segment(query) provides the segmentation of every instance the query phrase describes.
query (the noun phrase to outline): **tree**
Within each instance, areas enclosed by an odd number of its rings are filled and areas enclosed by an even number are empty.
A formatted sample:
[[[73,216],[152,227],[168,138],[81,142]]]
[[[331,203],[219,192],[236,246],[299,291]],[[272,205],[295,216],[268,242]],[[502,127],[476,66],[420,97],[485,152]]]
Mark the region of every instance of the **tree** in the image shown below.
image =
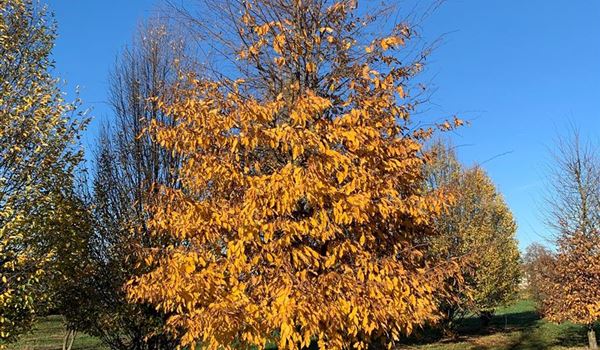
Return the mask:
[[[46,219],[55,226],[49,228],[49,232],[60,232],[56,235],[49,235],[46,239],[54,253],[54,257],[46,266],[48,278],[49,309],[64,316],[66,321],[66,331],[62,350],[71,350],[78,328],[74,326],[74,318],[81,319],[87,316],[83,314],[84,310],[78,307],[82,301],[87,300],[92,296],[87,288],[81,288],[86,275],[90,268],[89,252],[91,239],[93,231],[93,222],[89,203],[85,193],[75,188],[66,188],[62,193],[59,203]],[[79,183],[77,187],[84,188],[85,183]],[[87,181],[84,177],[81,181]]]
[[[65,214],[65,205],[69,205],[75,169],[81,157],[81,153],[76,144],[85,122],[74,117],[77,104],[65,103],[57,81],[50,73],[53,63],[50,57],[56,33],[55,27],[44,9],[32,0],[1,0],[0,5],[0,280],[0,342],[9,342],[28,329],[42,305],[49,297],[49,282],[55,271],[50,267],[58,262],[60,250],[54,243],[69,244],[69,240],[59,241],[59,237],[64,233],[69,214]]]
[[[401,49],[413,30],[403,23],[393,27],[388,36],[361,41],[371,17],[359,18],[355,2],[259,0],[205,3],[219,22],[194,21],[224,50],[236,47],[237,56],[226,57],[237,68],[235,81],[226,78],[217,70],[213,78],[193,76],[173,87],[172,100],[157,99],[161,110],[176,121],[173,125],[153,121],[149,132],[157,143],[182,159],[179,177],[181,187],[155,186],[157,197],[146,225],[154,236],[172,242],[167,246],[147,248],[145,259],[152,271],[131,280],[128,289],[132,300],[149,303],[169,316],[166,324],[171,332],[181,335],[181,345],[193,347],[197,341],[209,349],[259,346],[276,341],[281,350],[308,346],[314,336],[321,349],[366,348],[372,339],[381,338],[391,346],[399,337],[437,318],[437,299],[441,294],[445,277],[454,264],[427,259],[419,242],[432,233],[429,217],[443,209],[447,197],[422,188],[422,168],[427,159],[421,152],[423,143],[436,130],[416,128],[410,117],[407,82],[421,69],[421,60],[408,65],[400,64]],[[439,128],[452,128],[449,121]]]
[[[432,188],[444,189],[453,195],[453,203],[435,219],[435,225],[440,235],[433,238],[432,252],[438,255],[460,259],[463,272],[460,277],[465,279],[464,284],[458,284],[453,280],[447,281],[451,286],[458,285],[450,299],[444,301],[443,308],[450,324],[456,316],[460,316],[466,312],[476,312],[482,316],[484,323],[488,321],[495,308],[511,301],[516,297],[520,276],[520,258],[517,241],[515,237],[516,227],[511,211],[489,177],[481,167],[464,168],[458,161],[454,149],[438,141],[431,149],[435,160],[427,165],[427,185]]]
[[[528,290],[531,298],[535,301],[542,314],[544,313],[543,307],[544,301],[547,297],[545,291],[547,288],[545,284],[550,277],[554,270],[555,256],[548,248],[538,243],[533,243],[528,246],[523,259],[523,268]]]
[[[111,75],[110,84],[110,103],[114,112],[114,122],[108,125],[100,137],[91,200],[94,229],[87,258],[91,266],[83,272],[71,297],[72,310],[66,316],[72,328],[97,336],[112,349],[173,349],[175,340],[171,335],[163,333],[164,314],[146,305],[135,305],[126,299],[123,286],[127,280],[144,271],[132,256],[139,247],[163,244],[149,234],[144,222],[148,219],[147,206],[152,200],[151,185],[156,184],[178,187],[179,158],[153,142],[142,132],[153,120],[172,125],[172,117],[163,114],[157,107],[157,102],[150,99],[164,93],[167,85],[176,81],[181,70],[191,70],[187,41],[168,22],[155,18],[140,28],[133,43],[123,51]]]
[[[583,144],[576,130],[570,139],[560,139],[554,155],[554,171],[551,184],[551,191],[547,199],[548,209],[548,223],[557,231],[557,251],[552,274],[545,279],[546,288],[543,309],[547,318],[554,322],[570,321],[588,326],[589,348],[597,349],[596,336],[592,326],[600,315],[599,290],[600,273],[600,164],[596,149],[592,144]]]

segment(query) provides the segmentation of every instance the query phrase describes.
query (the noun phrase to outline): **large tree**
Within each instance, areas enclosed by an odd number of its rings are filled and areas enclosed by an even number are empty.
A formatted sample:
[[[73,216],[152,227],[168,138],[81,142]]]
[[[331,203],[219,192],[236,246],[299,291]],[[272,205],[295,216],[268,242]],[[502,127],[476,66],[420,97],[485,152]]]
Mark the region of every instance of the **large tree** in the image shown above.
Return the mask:
[[[486,321],[495,308],[511,301],[516,297],[520,276],[520,257],[516,237],[516,224],[509,208],[493,182],[481,167],[477,166],[466,168],[459,163],[453,148],[441,142],[436,142],[431,150],[435,160],[426,165],[427,183],[429,187],[442,189],[453,195],[453,201],[448,209],[435,218],[435,226],[440,234],[433,238],[431,253],[460,260],[463,272],[464,283],[455,288],[452,297],[442,304],[449,322],[465,313],[479,313]],[[455,284],[456,280],[449,280],[449,288]]]
[[[600,287],[600,211],[600,162],[595,144],[585,144],[580,138],[578,132],[574,132],[569,138],[559,140],[554,154],[553,173],[548,200],[548,223],[557,231],[557,251],[551,274],[546,275],[543,305],[543,309],[546,317],[555,322],[570,321],[588,326],[589,348],[597,349],[596,336],[592,326],[600,316]]]
[[[420,128],[412,122],[408,83],[422,67],[422,57],[405,63],[404,43],[412,37],[413,29],[405,24],[383,26],[371,16],[359,17],[356,1],[234,0],[215,3],[203,2],[210,14],[193,22],[219,53],[228,52],[226,64],[207,77],[192,76],[173,88],[172,100],[158,99],[161,111],[173,118],[175,125],[153,122],[150,133],[156,142],[181,158],[180,186],[156,186],[157,198],[147,224],[154,236],[173,242],[168,246],[147,249],[146,261],[153,270],[131,281],[129,289],[132,299],[152,304],[170,316],[167,324],[172,333],[181,334],[184,347],[199,342],[211,350],[276,342],[281,350],[303,348],[316,338],[321,349],[366,348],[371,340],[378,337],[391,346],[395,340],[437,317],[437,299],[453,264],[441,265],[427,258],[420,242],[433,231],[429,219],[443,208],[446,198],[436,191],[425,191],[422,186],[423,143],[434,130]],[[381,37],[368,35],[376,23],[389,34]]]
[[[80,150],[75,146],[84,123],[79,122],[73,117],[76,105],[65,103],[57,80],[51,74],[52,66],[51,53],[56,33],[54,24],[44,9],[37,2],[30,0],[1,0],[0,5],[0,280],[0,341],[13,341],[16,336],[29,328],[42,302],[48,298],[50,276],[56,272],[52,266],[61,260],[59,245],[69,244],[71,215],[66,208],[72,205],[73,175],[81,156]]]

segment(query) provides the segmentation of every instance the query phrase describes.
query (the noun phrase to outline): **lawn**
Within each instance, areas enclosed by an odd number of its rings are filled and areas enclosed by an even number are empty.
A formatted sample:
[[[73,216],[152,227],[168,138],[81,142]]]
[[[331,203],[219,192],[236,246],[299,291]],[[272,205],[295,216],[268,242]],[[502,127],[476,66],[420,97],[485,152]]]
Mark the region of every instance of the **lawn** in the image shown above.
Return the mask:
[[[567,323],[559,325],[552,324],[539,319],[533,303],[527,300],[522,300],[511,306],[498,310],[488,330],[482,330],[479,324],[479,320],[475,318],[467,318],[459,328],[459,336],[455,339],[439,339],[419,344],[401,346],[400,349],[415,350],[476,350],[563,349],[584,349],[587,342],[585,329],[579,326]],[[24,337],[20,342],[7,349],[13,350],[48,350],[61,349],[64,330],[60,316],[51,316],[40,320],[33,333]],[[78,334],[73,346],[73,350],[105,350],[98,340],[84,334]]]
[[[25,336],[17,343],[8,347],[8,350],[61,350],[65,333],[65,329],[62,320],[61,316],[50,316],[42,319],[35,327],[32,333]],[[73,344],[72,350],[106,350],[107,348],[103,347],[99,340],[84,334],[78,334]]]
[[[405,346],[401,349],[428,350],[492,350],[575,349],[586,349],[587,341],[586,331],[583,327],[569,323],[557,325],[541,320],[536,312],[534,302],[527,300],[521,300],[510,306],[498,310],[489,328],[485,330],[481,329],[478,318],[467,318],[458,329],[459,336],[455,339],[444,339],[417,345]]]

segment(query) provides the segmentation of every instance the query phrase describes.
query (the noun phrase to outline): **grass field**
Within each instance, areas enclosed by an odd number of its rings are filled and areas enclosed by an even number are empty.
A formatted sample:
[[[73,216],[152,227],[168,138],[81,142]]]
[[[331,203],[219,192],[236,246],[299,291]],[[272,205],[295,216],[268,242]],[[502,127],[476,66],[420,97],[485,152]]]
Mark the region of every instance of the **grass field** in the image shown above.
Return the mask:
[[[479,325],[479,320],[475,318],[466,319],[458,330],[459,336],[455,339],[422,340],[414,344],[401,347],[401,349],[428,350],[475,350],[564,349],[584,349],[587,342],[585,330],[579,326],[568,324],[555,325],[539,319],[533,303],[527,300],[522,300],[509,307],[498,310],[489,328],[483,331]],[[40,321],[32,334],[26,336],[18,343],[8,348],[12,350],[48,350],[61,349],[64,330],[60,316],[50,316]],[[84,334],[78,334],[73,346],[73,350],[105,350],[98,340]]]
[[[440,339],[434,342],[423,342],[423,344],[402,347],[402,349],[429,350],[524,350],[551,349],[555,350],[562,349],[586,349],[587,341],[586,331],[583,327],[568,323],[557,325],[541,320],[536,312],[534,303],[528,300],[521,300],[511,306],[497,310],[489,328],[485,330],[481,329],[479,320],[475,318],[466,319],[458,329],[459,336],[455,339]]]
[[[50,316],[41,320],[36,326],[33,332],[25,336],[17,343],[7,348],[10,350],[61,350],[65,333],[65,329],[62,320],[61,316]],[[84,334],[78,334],[73,344],[72,350],[106,350],[107,348],[103,347],[100,341],[94,338]]]

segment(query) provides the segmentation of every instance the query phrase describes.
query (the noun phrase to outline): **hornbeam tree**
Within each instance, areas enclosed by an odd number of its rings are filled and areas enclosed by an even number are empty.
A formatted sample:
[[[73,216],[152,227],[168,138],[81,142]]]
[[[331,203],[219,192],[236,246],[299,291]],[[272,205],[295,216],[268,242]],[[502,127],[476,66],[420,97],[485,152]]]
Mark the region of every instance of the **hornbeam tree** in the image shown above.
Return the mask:
[[[594,145],[582,143],[576,131],[570,139],[559,140],[556,154],[550,194],[548,198],[548,223],[558,232],[557,251],[551,267],[551,273],[543,277],[543,310],[547,318],[556,322],[570,321],[588,326],[589,349],[598,349],[593,323],[600,319],[600,287],[600,214],[600,160]]]
[[[443,283],[456,266],[450,262],[429,260],[422,242],[434,232],[429,219],[444,208],[448,199],[442,192],[423,190],[424,142],[433,134],[461,123],[456,119],[430,129],[419,128],[411,120],[410,79],[421,70],[423,57],[405,65],[398,58],[408,56],[402,49],[414,31],[406,24],[390,25],[388,36],[367,38],[377,16],[359,17],[355,1],[235,0],[206,5],[218,22],[196,19],[194,23],[220,43],[218,49],[235,48],[235,56],[227,56],[237,70],[235,80],[224,77],[225,70],[205,77],[190,76],[172,88],[169,101],[155,100],[165,114],[175,119],[175,126],[154,121],[148,130],[157,144],[181,158],[180,187],[155,186],[156,200],[152,203],[147,228],[170,245],[144,251],[150,272],[130,280],[127,287],[131,300],[150,303],[169,316],[166,327],[181,336],[181,345],[193,347],[198,341],[208,349],[229,349],[277,343],[280,350],[307,347],[314,338],[321,349],[366,348],[376,343],[390,346],[420,325],[437,320],[437,299],[443,292]]]

